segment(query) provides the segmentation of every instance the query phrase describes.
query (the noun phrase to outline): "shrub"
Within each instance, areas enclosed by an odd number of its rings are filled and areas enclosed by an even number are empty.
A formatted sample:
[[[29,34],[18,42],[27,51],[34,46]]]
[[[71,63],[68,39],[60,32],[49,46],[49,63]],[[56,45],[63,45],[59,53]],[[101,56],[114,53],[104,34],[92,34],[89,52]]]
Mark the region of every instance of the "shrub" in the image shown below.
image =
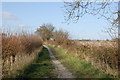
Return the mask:
[[[71,41],[70,43],[65,45],[66,44],[58,44],[62,47],[68,51],[68,52],[73,53],[78,55],[80,59],[88,62],[91,62],[94,67],[98,69],[102,72],[116,76],[118,75],[118,47],[116,42],[106,41],[91,41],[93,40],[89,41],[77,41],[69,40]]]
[[[68,43],[69,37],[69,33],[62,30],[57,30],[59,31],[56,31],[53,33],[53,37],[56,43],[58,43],[58,45],[63,44],[64,44]]]
[[[3,72],[3,77],[4,77],[9,74],[12,69],[13,66],[12,65],[16,60],[16,58],[21,58],[19,59],[22,59],[22,65],[23,64],[25,63],[23,62],[27,62],[25,60],[32,57],[29,57],[34,54],[32,54],[38,47],[39,49],[42,45],[41,37],[40,39],[38,36],[30,34],[28,34],[22,33],[24,34],[16,35],[10,34],[6,34],[2,36],[2,55],[3,67],[2,72],[3,70],[2,74]],[[18,61],[14,64],[17,64],[16,67],[17,65],[22,66],[20,63],[20,61]],[[26,59],[23,59],[22,58],[23,57],[26,55],[26,57],[27,55]],[[21,57],[20,56],[18,57],[16,56],[18,55],[22,55],[21,56]],[[29,53],[29,56],[27,56],[28,55]]]

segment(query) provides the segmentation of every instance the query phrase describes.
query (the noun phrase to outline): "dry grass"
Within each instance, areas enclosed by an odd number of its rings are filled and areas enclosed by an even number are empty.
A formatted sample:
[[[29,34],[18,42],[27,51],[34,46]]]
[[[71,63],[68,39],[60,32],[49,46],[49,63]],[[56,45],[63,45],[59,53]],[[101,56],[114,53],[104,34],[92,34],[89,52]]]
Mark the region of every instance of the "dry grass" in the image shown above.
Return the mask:
[[[38,48],[42,47],[42,43],[41,39],[34,35],[28,34],[22,33],[24,34],[16,35],[10,34],[6,34],[2,35],[2,64],[3,62],[2,71],[3,77],[7,77],[7,76],[12,74],[10,73],[13,73],[20,69],[21,68],[25,65],[29,64],[37,55],[38,51],[37,48],[38,50]],[[37,50],[37,52],[35,52],[36,50]]]
[[[70,41],[69,39],[67,43],[64,43],[56,46],[60,46],[65,49],[69,52],[74,53],[76,55],[78,55],[80,59],[88,62],[91,62],[94,67],[98,69],[102,72],[112,75],[117,76],[118,74],[118,46],[117,42],[111,41]],[[49,41],[48,43],[56,45],[56,42],[52,41]]]
[[[87,61],[91,61],[94,66],[95,64],[95,68],[97,68],[102,71],[108,74],[115,75],[115,76],[118,75],[118,69],[117,71],[118,67],[118,47],[116,42],[106,41],[98,41],[94,42],[96,41],[91,42],[93,41],[90,41],[86,42],[78,42],[76,43],[78,47],[77,50],[78,52],[77,53],[80,57],[81,58],[82,58]]]

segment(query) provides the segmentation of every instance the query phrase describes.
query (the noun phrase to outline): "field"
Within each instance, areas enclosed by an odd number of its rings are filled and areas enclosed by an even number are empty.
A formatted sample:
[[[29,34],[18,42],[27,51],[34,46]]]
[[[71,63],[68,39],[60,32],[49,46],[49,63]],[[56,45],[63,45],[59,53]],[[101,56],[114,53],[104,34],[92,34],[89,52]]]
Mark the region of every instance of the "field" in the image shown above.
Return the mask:
[[[119,51],[120,43],[120,36],[119,32],[120,26],[120,0],[116,2],[117,1],[111,0],[97,0],[93,1],[87,0],[73,0],[67,1],[69,0],[53,1],[51,0],[47,1],[41,0],[37,1],[27,0],[24,2],[16,0],[2,0],[1,5],[0,18],[1,16],[0,39],[0,78],[22,78],[20,77],[27,78],[56,78],[60,79],[69,78],[96,78],[104,78],[108,80],[112,80],[106,78],[111,78],[117,80],[116,78],[120,78],[119,74],[120,70],[119,68],[120,60],[120,55],[119,57],[120,49]]]
[[[57,54],[55,54],[58,59],[60,59],[61,62],[77,77],[82,78],[86,78],[92,76],[90,75],[94,76],[91,78],[104,78],[117,77],[118,73],[117,68],[118,70],[118,43],[115,41],[109,40],[88,40],[90,41],[82,40],[72,40],[66,39],[61,42],[59,39],[59,41],[49,40],[43,42],[40,37],[37,36],[32,34],[24,33],[22,34],[17,35],[9,34],[2,34],[2,56],[2,60],[0,61],[2,65],[2,77],[15,77],[21,73],[21,69],[22,69],[26,66],[28,66],[28,73],[31,68],[32,67],[36,67],[33,65],[29,66],[39,55],[38,53],[43,49],[42,45],[44,44],[48,45],[49,44],[54,46],[53,48],[55,49]],[[43,75],[44,76],[55,76],[53,75],[45,75],[46,71],[44,70],[42,74],[38,76],[37,75],[37,70],[36,73],[35,71],[36,75],[32,74],[35,76],[39,77]],[[40,69],[38,72],[39,74],[43,67],[47,68],[46,69],[50,67],[48,66],[43,66],[41,69],[38,65],[38,67],[35,68],[40,68]],[[47,60],[46,58],[42,59],[42,56],[38,58],[40,59],[40,60],[45,61]],[[26,77],[27,75],[27,73],[24,73],[23,76]],[[81,72],[81,71],[79,72],[80,69],[84,69],[85,70]],[[43,63],[40,61],[40,65],[41,64]],[[52,66],[51,64],[50,66]],[[32,75],[31,73],[30,75]],[[96,75],[97,74],[99,75]],[[28,76],[29,78],[29,75]]]
[[[113,78],[113,76],[105,73],[103,73],[98,69],[97,69],[92,65],[90,61],[88,62],[84,61],[79,58],[79,56],[75,55],[72,53],[68,52],[62,48],[60,47],[56,47],[49,45],[51,48],[54,54],[58,60],[60,60],[63,65],[71,71],[76,78]]]
[[[88,41],[88,42],[86,41],[84,42],[77,42],[75,43],[79,46],[83,45],[81,46],[88,46],[85,48],[86,50],[87,51],[83,51],[85,55],[84,54],[84,58],[87,60],[85,61],[91,61],[96,67],[97,68],[102,71],[108,73],[108,74],[117,75],[118,63],[118,47],[117,42],[111,41]],[[83,52],[79,51],[81,52],[79,53],[78,54],[82,56],[83,55],[79,54]],[[89,49],[86,49],[87,47]]]
[[[101,40],[97,41],[83,41],[73,40],[75,41],[71,40],[73,41],[67,41],[71,43],[66,43],[66,44],[64,43],[60,45],[57,45],[57,43],[53,41],[49,41],[48,44],[52,44],[52,45],[60,47],[65,49],[68,54],[70,54],[70,53],[78,56],[80,60],[82,60],[86,62],[90,62],[94,67],[95,68],[102,72],[110,75],[117,76],[118,74],[118,49],[117,42],[113,41],[104,41],[106,40],[102,41],[103,40],[99,41]]]

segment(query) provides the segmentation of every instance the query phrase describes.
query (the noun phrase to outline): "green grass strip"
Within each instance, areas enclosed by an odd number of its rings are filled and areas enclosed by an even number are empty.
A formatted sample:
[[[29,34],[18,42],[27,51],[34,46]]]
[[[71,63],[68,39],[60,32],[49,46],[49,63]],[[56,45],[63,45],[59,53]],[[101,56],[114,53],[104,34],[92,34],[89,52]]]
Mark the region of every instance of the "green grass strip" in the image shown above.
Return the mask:
[[[90,62],[87,62],[80,60],[79,56],[76,55],[72,53],[70,53],[63,49],[59,47],[54,47],[56,46],[49,45],[49,48],[50,46],[52,50],[54,55],[55,55],[58,60],[60,60],[62,64],[72,72],[75,77],[76,75],[76,78],[105,78],[105,79],[106,80],[106,78],[111,78],[113,76],[103,73],[101,73],[97,68],[96,70]],[[111,79],[107,79],[109,80]]]
[[[22,74],[17,77],[20,78],[22,77],[23,78],[55,78],[57,75],[56,76],[54,72],[55,68],[52,64],[51,60],[49,56],[48,50],[45,48],[43,48],[42,52],[40,52],[37,59],[31,64],[25,68],[23,73]]]

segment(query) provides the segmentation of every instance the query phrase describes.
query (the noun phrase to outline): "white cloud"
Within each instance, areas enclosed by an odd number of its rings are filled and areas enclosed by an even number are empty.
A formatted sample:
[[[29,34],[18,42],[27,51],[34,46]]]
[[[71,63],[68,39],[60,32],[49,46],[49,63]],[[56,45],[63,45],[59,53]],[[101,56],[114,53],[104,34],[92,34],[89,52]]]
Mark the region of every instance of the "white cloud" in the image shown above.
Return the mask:
[[[18,17],[8,12],[0,12],[0,17],[3,19],[11,20],[15,20],[19,18]]]

